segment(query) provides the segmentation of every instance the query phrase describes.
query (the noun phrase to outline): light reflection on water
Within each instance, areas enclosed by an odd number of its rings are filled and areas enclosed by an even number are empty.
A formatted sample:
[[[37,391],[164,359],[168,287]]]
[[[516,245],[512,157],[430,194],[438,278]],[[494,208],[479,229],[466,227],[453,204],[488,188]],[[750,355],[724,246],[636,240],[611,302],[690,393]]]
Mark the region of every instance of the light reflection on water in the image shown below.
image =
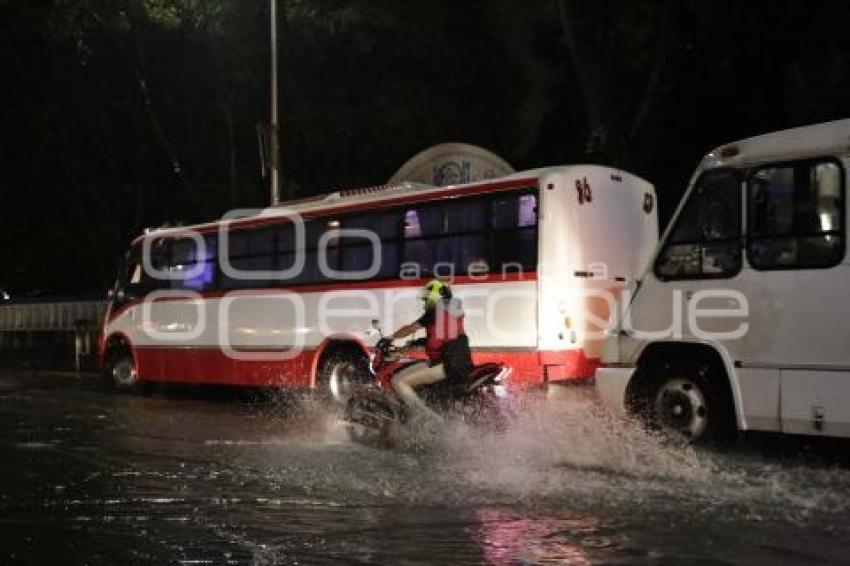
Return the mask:
[[[565,561],[575,565],[590,565],[591,561],[582,547],[586,544],[600,548],[610,544],[605,538],[594,536],[599,521],[593,519],[565,519],[518,517],[501,510],[482,509],[477,512],[477,517],[480,524],[477,534],[486,562],[499,566],[518,563],[538,563],[549,560]]]
[[[426,451],[392,451],[351,444],[335,416],[316,403],[288,404],[286,414],[274,404],[258,406],[225,400],[114,397],[95,391],[66,391],[47,388],[0,402],[0,422],[15,424],[0,431],[5,465],[0,468],[0,504],[6,527],[0,556],[39,556],[38,551],[102,564],[124,559],[158,562],[260,564],[289,563],[489,563],[496,564],[571,563],[762,563],[841,562],[850,550],[848,500],[850,473],[846,468],[810,465],[745,455],[718,456],[681,446],[664,446],[642,430],[611,419],[579,392],[553,405],[534,398],[522,399],[518,419],[503,437],[453,427]],[[40,543],[26,542],[27,533],[37,533]]]

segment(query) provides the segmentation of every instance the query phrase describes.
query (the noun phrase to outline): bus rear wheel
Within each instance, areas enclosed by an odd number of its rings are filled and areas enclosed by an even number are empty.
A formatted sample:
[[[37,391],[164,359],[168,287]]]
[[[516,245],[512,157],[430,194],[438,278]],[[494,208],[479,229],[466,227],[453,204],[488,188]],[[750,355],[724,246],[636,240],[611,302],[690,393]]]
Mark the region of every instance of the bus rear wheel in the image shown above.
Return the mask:
[[[345,404],[352,393],[358,387],[369,382],[370,374],[368,362],[362,354],[344,350],[331,353],[322,363],[317,382],[318,387],[321,393],[325,394],[334,401],[341,404]]]
[[[732,398],[722,374],[707,361],[692,364],[659,364],[655,366],[651,380],[640,403],[642,415],[652,429],[659,431],[668,438],[701,445],[725,446],[735,438],[736,428]]]

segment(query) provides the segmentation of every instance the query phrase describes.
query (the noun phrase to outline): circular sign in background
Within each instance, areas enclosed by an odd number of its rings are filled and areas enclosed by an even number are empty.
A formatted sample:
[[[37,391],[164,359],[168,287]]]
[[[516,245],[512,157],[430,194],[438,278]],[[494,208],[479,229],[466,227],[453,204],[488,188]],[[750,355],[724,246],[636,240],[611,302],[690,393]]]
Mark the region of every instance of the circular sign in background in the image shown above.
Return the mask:
[[[417,154],[409,160],[393,175],[388,184],[398,184],[406,181],[423,183],[439,186],[460,184],[502,177],[516,172],[511,165],[495,154],[481,147],[463,143],[443,143],[431,147]]]

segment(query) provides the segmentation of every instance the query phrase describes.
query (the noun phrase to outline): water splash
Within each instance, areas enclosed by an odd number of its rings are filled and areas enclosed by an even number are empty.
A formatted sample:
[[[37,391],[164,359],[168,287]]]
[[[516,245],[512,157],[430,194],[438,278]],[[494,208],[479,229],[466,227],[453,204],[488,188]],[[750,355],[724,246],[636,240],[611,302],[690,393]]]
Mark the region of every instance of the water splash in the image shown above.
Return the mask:
[[[850,486],[850,475],[844,470],[813,471],[805,467],[770,464],[756,458],[717,454],[664,441],[636,424],[611,416],[597,404],[589,392],[577,388],[555,402],[537,395],[520,396],[514,400],[515,420],[503,435],[454,423],[448,426],[438,442],[427,451],[385,450],[349,443],[337,411],[311,401],[300,409],[300,420],[310,432],[263,444],[273,465],[268,471],[268,479],[284,491],[296,485],[307,495],[335,501],[343,494],[347,503],[423,505],[479,505],[568,506],[576,511],[679,507],[688,509],[696,517],[727,513],[729,517],[805,521],[825,513],[840,513],[849,509],[841,490],[836,491],[835,484]]]

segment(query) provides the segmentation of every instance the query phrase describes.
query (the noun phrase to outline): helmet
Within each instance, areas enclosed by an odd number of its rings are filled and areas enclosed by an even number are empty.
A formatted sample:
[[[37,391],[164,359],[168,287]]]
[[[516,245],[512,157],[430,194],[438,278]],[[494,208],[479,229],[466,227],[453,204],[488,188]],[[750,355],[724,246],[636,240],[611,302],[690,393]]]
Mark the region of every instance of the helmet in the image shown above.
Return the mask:
[[[425,285],[421,298],[425,303],[425,307],[428,308],[433,307],[440,299],[449,299],[453,296],[449,285],[437,279],[433,279]]]

